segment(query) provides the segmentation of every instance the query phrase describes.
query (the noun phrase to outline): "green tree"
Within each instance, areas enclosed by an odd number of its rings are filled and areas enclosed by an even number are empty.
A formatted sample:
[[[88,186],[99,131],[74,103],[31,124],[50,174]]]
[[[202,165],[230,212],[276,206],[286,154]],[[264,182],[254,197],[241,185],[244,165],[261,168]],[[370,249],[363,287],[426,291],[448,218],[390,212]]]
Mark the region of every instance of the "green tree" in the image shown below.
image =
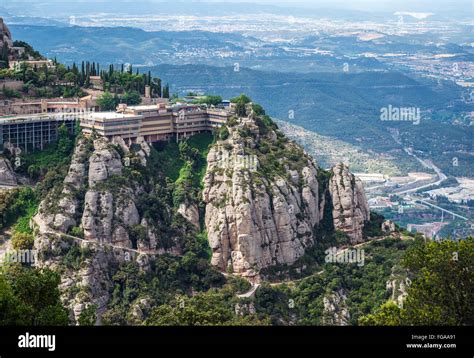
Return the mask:
[[[208,95],[196,101],[196,103],[201,104],[205,104],[217,106],[218,105],[222,102],[222,97],[214,95]]]
[[[236,112],[237,116],[242,117],[246,116],[247,115],[246,104],[242,102],[238,102],[236,105]]]
[[[67,72],[64,77],[67,82],[73,83],[75,84],[77,80],[77,77],[75,73],[71,72]]]
[[[23,267],[19,264],[3,266],[0,270],[0,325],[29,325],[40,326],[48,325],[68,325],[68,317],[67,312],[61,303],[58,285],[60,281],[59,275],[48,269],[39,270],[34,268],[27,267]]]
[[[267,323],[264,321],[260,321],[253,315],[247,315],[241,316],[236,314],[235,307],[229,299],[222,293],[211,290],[211,291],[200,293],[192,297],[182,296],[177,297],[171,304],[166,304],[153,309],[152,313],[145,323],[146,325],[163,326],[175,326],[179,325],[190,326],[242,325],[262,325]]]
[[[226,140],[228,139],[230,134],[228,129],[227,126],[222,126],[220,130],[219,131],[219,138],[222,140]]]
[[[97,104],[99,105],[100,109],[104,111],[108,111],[115,110],[115,109],[117,105],[115,97],[108,91],[104,93],[97,99]]]
[[[162,97],[165,98],[170,98],[170,95],[169,84],[166,84],[164,88],[163,89],[163,93]]]
[[[254,112],[257,116],[265,115],[265,111],[263,107],[259,104],[253,104],[252,108]]]
[[[122,98],[122,102],[127,104],[128,105],[137,105],[141,102],[141,98],[140,94],[136,91],[129,91],[131,92],[126,92]]]
[[[247,114],[247,104],[251,102],[251,99],[247,96],[245,94],[241,94],[240,96],[233,98],[229,101],[236,104],[236,112],[237,116],[242,117],[246,116]]]
[[[96,315],[97,305],[90,305],[85,309],[83,310],[79,316],[78,321],[79,326],[93,326],[96,322],[97,318]]]
[[[408,294],[402,308],[395,307],[393,303],[386,304],[373,314],[360,318],[360,324],[373,325],[391,325],[395,324],[414,325],[474,325],[474,308],[472,304],[474,300],[474,239],[471,237],[461,241],[445,240],[438,242],[431,241],[425,244],[422,240],[417,241],[416,245],[406,251],[403,261],[404,265],[414,276],[411,286],[407,290]]]
[[[402,311],[395,302],[390,301],[383,304],[375,313],[364,316],[359,319],[359,324],[365,326],[397,326],[404,325],[404,321],[402,317]]]
[[[12,247],[16,250],[29,250],[33,248],[34,243],[34,239],[33,235],[26,233],[14,233],[12,236]]]
[[[74,144],[74,143],[69,134],[69,130],[64,123],[58,128],[58,152],[66,156],[70,154],[73,148]]]
[[[233,103],[242,103],[246,104],[252,102],[251,98],[244,94],[242,94],[229,100]]]

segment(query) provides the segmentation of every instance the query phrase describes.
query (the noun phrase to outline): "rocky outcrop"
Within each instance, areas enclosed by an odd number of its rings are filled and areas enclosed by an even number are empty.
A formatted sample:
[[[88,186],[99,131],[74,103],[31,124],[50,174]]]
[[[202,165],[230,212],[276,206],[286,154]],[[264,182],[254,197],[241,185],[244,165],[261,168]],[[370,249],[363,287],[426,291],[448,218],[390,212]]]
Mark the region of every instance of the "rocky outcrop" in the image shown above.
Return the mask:
[[[191,204],[181,203],[178,208],[178,213],[180,214],[192,224],[196,230],[200,230],[200,220],[199,209],[197,205],[195,204]]]
[[[82,218],[82,227],[84,231],[84,237],[88,240],[94,240],[111,243],[113,211],[113,195],[109,192],[105,191],[101,192],[90,189],[87,192],[85,196],[84,206],[84,210]]]
[[[1,157],[0,158],[0,185],[9,186],[16,186],[17,184],[17,179],[12,166],[9,160],[5,158]]]
[[[86,176],[87,162],[89,150],[86,139],[80,138],[77,143],[71,161],[67,176],[65,177],[61,191],[56,189],[49,194],[48,198],[40,203],[37,214],[33,217],[33,221],[41,233],[52,231],[57,231],[66,233],[71,228],[77,225],[78,214],[80,214],[78,209],[79,203],[77,193],[84,184]],[[57,205],[52,205],[54,201]]]
[[[113,143],[104,138],[91,139],[81,138],[77,142],[68,171],[62,186],[53,189],[40,204],[38,212],[32,220],[36,235],[35,246],[39,253],[39,266],[60,270],[62,279],[60,287],[64,304],[70,309],[71,321],[76,322],[84,310],[91,305],[97,308],[97,315],[99,322],[101,313],[106,309],[111,281],[111,268],[134,259],[142,271],[150,270],[150,254],[182,254],[181,249],[173,246],[174,241],[165,248],[160,246],[160,239],[157,228],[159,223],[141,216],[137,207],[137,196],[145,190],[138,182],[124,177],[125,168],[120,152],[130,157],[138,163],[143,163],[151,149],[147,144],[133,152],[126,147],[123,141],[117,140]],[[70,252],[76,253],[82,251],[80,268],[72,268],[63,262],[63,257]]]
[[[186,202],[174,208],[168,188],[164,189],[163,182],[154,180],[151,168],[146,168],[152,148],[140,139],[130,147],[121,139],[82,138],[77,141],[68,171],[62,185],[55,186],[41,203],[37,214],[32,220],[37,238],[34,243],[39,253],[39,266],[60,270],[62,298],[71,311],[71,320],[75,322],[89,305],[97,307],[98,322],[108,303],[113,271],[132,258],[143,272],[151,270],[156,255],[165,254],[182,255],[193,235],[200,231],[200,201]],[[318,234],[328,221],[337,229],[346,232],[354,242],[362,241],[362,227],[370,216],[361,183],[343,166],[334,167],[331,172],[322,171],[300,147],[286,139],[273,124],[251,116],[247,119],[234,119],[235,123],[228,125],[228,133],[209,150],[201,198],[205,205],[205,227],[212,252],[211,264],[222,270],[246,277],[253,283],[258,283],[262,269],[279,265],[292,265],[319,239]],[[138,304],[133,310],[132,321],[141,321],[147,305]],[[328,298],[328,307],[344,299],[342,295]],[[64,256],[73,257],[74,264],[64,263]],[[183,218],[193,225],[186,225]]]
[[[323,314],[323,324],[333,326],[345,326],[349,325],[350,321],[350,314],[346,303],[347,297],[346,292],[342,289],[339,290],[328,295],[323,298],[323,303],[324,307]]]
[[[77,322],[81,314],[88,306],[93,305],[97,308],[97,312],[98,322],[100,319],[100,313],[105,310],[109,297],[109,291],[111,286],[109,274],[109,264],[114,258],[111,252],[102,250],[96,246],[91,246],[84,242],[77,242],[66,239],[58,240],[58,238],[52,239],[52,237],[46,233],[39,233],[35,239],[35,248],[39,254],[37,262],[37,268],[47,268],[61,272],[61,281],[59,287],[61,294],[61,299],[65,307],[69,308],[70,322]],[[78,250],[89,253],[79,268],[70,268],[64,265],[64,260],[63,256],[72,250]]]
[[[331,196],[333,208],[332,212],[333,216],[333,221],[335,229],[346,233],[350,238],[352,243],[359,243],[363,241],[363,229],[364,225],[370,218],[370,210],[365,195],[362,182],[349,172],[349,168],[345,165],[341,163],[332,168],[331,173],[331,178],[329,184],[329,191]]]
[[[100,138],[95,140],[94,141],[94,152],[89,160],[89,186],[92,187],[96,184],[105,181],[113,175],[122,175],[122,164],[120,156],[116,150],[112,148],[109,142],[106,138]]]
[[[249,148],[255,148],[264,141],[271,143],[276,142],[276,133],[272,130],[261,137],[258,127],[252,122],[247,122],[230,129],[231,137],[225,141],[221,141],[211,149],[208,155],[208,167],[204,182],[203,196],[206,207],[205,221],[210,246],[212,250],[212,264],[223,270],[228,270],[244,276],[255,276],[260,269],[279,264],[291,264],[304,254],[306,248],[314,243],[313,230],[320,220],[317,174],[317,168],[309,158],[305,158],[303,167],[299,170],[288,170],[289,176],[276,175],[273,179],[258,174],[259,160],[257,155],[247,154]],[[251,139],[242,137],[239,131],[243,126],[252,132]],[[285,158],[280,158],[281,163],[285,164]],[[289,142],[288,146],[295,145]]]
[[[89,150],[87,141],[83,138],[80,138],[77,142],[75,148],[71,161],[67,176],[64,180],[64,192],[69,193],[73,190],[79,190],[83,186],[86,175],[86,171],[88,167],[88,162],[87,164]]]
[[[396,226],[394,222],[390,220],[386,220],[382,223],[381,228],[382,232],[388,234],[396,232],[397,230]]]
[[[13,47],[13,43],[11,34],[9,29],[5,23],[4,24],[3,18],[0,17],[0,51],[4,46],[8,46],[9,48]]]
[[[318,181],[319,168],[301,148],[290,142],[273,126],[264,126],[250,115],[250,119],[238,119],[236,124],[228,127],[228,139],[219,141],[208,153],[208,167],[204,182],[203,196],[206,207],[205,223],[212,252],[212,264],[223,270],[249,277],[257,276],[260,270],[268,266],[294,264],[317,239],[316,234],[319,225],[325,220],[332,220],[335,229],[345,232],[353,243],[361,242],[363,238],[362,229],[369,218],[369,209],[361,182],[350,173],[347,167],[341,164],[322,176],[321,182]],[[275,153],[268,153],[270,148],[274,148]]]

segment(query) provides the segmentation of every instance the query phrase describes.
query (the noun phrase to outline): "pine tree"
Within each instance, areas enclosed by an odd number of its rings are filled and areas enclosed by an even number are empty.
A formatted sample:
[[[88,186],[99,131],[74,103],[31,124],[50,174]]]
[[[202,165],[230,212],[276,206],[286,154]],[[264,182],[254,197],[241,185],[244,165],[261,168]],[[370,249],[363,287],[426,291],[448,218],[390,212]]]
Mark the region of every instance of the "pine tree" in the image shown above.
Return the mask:
[[[85,64],[83,60],[81,66],[80,80],[79,82],[81,86],[83,86],[85,81]]]
[[[169,85],[170,84],[166,84],[166,85],[163,89],[163,98],[170,98]]]
[[[88,62],[87,61],[86,66],[85,81],[84,85],[87,89],[90,85],[90,63]]]
[[[0,60],[1,60],[0,68],[9,68],[9,52],[8,47],[5,43],[3,47],[2,46],[2,51]]]

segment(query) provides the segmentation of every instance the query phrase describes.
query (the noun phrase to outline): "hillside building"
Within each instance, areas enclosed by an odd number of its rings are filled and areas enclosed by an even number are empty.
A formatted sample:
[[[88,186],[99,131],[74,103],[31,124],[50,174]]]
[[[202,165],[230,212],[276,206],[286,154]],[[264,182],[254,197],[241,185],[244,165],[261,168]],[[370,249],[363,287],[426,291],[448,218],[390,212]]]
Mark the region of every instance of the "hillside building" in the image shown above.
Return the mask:
[[[232,115],[230,111],[222,109],[210,109],[196,105],[177,105],[171,106],[164,103],[160,103],[152,105],[128,106],[123,104],[119,105],[116,112],[96,112],[81,121],[82,132],[86,135],[91,135],[93,131],[100,135],[111,139],[115,136],[119,136],[126,140],[133,142],[139,137],[143,137],[147,142],[166,141],[177,139],[177,141],[205,131],[210,131],[226,122]]]
[[[9,148],[20,148],[26,152],[36,149],[42,149],[48,144],[57,141],[58,137],[58,129],[64,124],[68,129],[71,134],[74,134],[75,128],[75,121],[70,118],[51,114],[41,114],[37,115],[20,116],[8,117],[0,117],[0,149]]]
[[[28,100],[0,100],[0,116],[21,116],[35,114],[40,114],[64,112],[69,112],[81,110],[88,110],[92,111],[99,110],[95,99],[91,96],[85,96],[85,97],[73,99],[50,99]]]

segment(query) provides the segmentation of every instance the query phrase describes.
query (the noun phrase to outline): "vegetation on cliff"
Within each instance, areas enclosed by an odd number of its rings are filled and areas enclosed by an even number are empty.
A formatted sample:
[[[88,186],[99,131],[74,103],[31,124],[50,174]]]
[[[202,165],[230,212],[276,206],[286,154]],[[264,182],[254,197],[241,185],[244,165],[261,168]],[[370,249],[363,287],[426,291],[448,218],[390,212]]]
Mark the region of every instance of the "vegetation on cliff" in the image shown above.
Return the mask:
[[[413,276],[413,280],[407,291],[407,297],[401,308],[392,301],[386,302],[372,314],[360,318],[360,324],[365,325],[431,325],[435,326],[450,325],[474,325],[474,309],[472,305],[474,301],[474,274],[472,270],[474,266],[474,238],[470,237],[459,241],[445,240],[438,242],[431,241],[427,243],[420,239],[405,254],[402,261],[403,265]]]
[[[161,251],[147,262],[107,260],[105,270],[99,266],[108,283],[105,287],[108,299],[103,310],[98,313],[96,304],[86,305],[76,323],[83,325],[94,324],[100,313],[102,325],[294,325],[373,324],[472,324],[473,313],[468,303],[472,301],[473,239],[457,242],[428,243],[396,231],[390,234],[381,231],[382,217],[374,215],[364,229],[364,236],[379,240],[353,247],[347,235],[334,229],[332,222],[331,197],[325,189],[332,177],[332,173],[321,170],[314,171],[318,184],[318,206],[326,202],[322,220],[312,228],[316,242],[291,265],[273,265],[260,272],[263,282],[253,295],[241,295],[251,290],[250,282],[232,275],[224,275],[211,265],[210,249],[203,223],[203,182],[209,150],[220,144],[224,149],[227,141],[235,133],[245,142],[245,154],[257,156],[259,166],[249,177],[255,183],[281,178],[294,182],[299,191],[302,185],[292,177],[290,171],[301,172],[310,159],[304,151],[284,136],[262,109],[254,104],[255,124],[261,137],[256,141],[255,128],[240,124],[234,117],[214,135],[200,134],[180,143],[159,144],[151,147],[144,166],[139,154],[144,149],[139,145],[132,145],[129,152],[118,144],[102,143],[93,149],[93,138],[81,140],[86,152],[74,166],[88,162],[93,152],[124,164],[122,170],[97,183],[85,181],[71,196],[78,198],[77,211],[82,215],[85,193],[89,190],[113,193],[115,209],[125,200],[122,188],[128,188],[135,201],[138,217],[152,224],[123,225],[133,247],[148,240],[150,226]],[[62,130],[60,141],[43,151],[25,155],[18,171],[38,183],[32,188],[24,188],[0,193],[0,222],[5,228],[14,225],[14,248],[30,249],[32,236],[27,224],[42,199],[47,198],[49,211],[56,212],[73,151],[73,140]],[[59,275],[46,269],[15,265],[4,268],[0,275],[0,324],[68,324],[70,316],[59,300]],[[58,246],[46,249],[40,259],[58,258],[59,274],[85,272],[111,251],[105,248],[83,247],[70,237],[50,238],[48,242]],[[327,250],[333,248],[364,251],[363,263],[327,262]],[[200,230],[179,212],[181,204],[196,205],[199,209]],[[93,288],[72,285],[65,294],[69,297],[89,297]],[[85,237],[83,230],[78,225],[67,232],[79,238]],[[242,96],[237,102],[248,103]],[[112,221],[113,227],[124,223]],[[23,282],[25,287],[19,287],[16,282]]]
[[[0,267],[0,325],[53,326],[68,324],[68,317],[67,312],[62,305],[60,301],[60,293],[58,287],[60,280],[59,275],[49,270],[39,270],[29,267],[24,267],[20,264],[13,264]]]

